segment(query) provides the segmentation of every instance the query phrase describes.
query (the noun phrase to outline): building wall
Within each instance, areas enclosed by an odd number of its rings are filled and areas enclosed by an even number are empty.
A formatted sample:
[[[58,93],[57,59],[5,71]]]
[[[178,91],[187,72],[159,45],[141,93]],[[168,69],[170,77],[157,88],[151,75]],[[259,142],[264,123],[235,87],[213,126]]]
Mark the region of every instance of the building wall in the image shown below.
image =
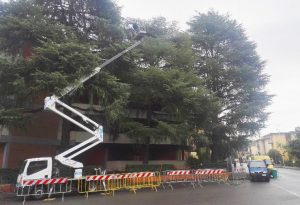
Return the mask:
[[[128,136],[124,134],[120,134],[116,139],[112,136],[108,135],[105,131],[105,126],[104,129],[104,137],[103,142],[106,143],[126,144],[134,144],[138,143],[136,139],[128,137]],[[70,134],[70,140],[74,142],[81,142],[91,137],[91,134],[84,131],[71,131]],[[170,139],[166,138],[167,139],[160,140],[158,141],[154,139],[150,139],[150,144],[159,144],[168,145],[166,144],[173,145],[177,143],[172,142]],[[139,143],[144,143],[142,142],[141,142]],[[177,144],[180,145],[180,143]]]
[[[274,135],[273,137],[272,135],[273,149],[279,150],[278,151],[282,154],[283,154],[285,160],[288,160],[288,154],[285,150],[283,146],[287,144],[288,142],[288,137],[285,135]]]
[[[288,143],[288,141],[293,139],[294,138],[294,134],[293,132],[289,132],[287,133],[271,133],[262,137],[262,138],[252,142],[252,143],[250,146],[251,154],[254,155],[267,155],[268,153],[271,149],[275,149],[279,151],[284,157],[285,160],[288,160],[288,155],[286,151],[285,151],[283,147]]]
[[[124,168],[126,164],[121,162],[131,162],[139,164],[143,164],[142,163],[144,156],[144,145],[136,144],[109,144],[103,143],[105,144],[100,144],[88,151],[78,156],[75,160],[82,162],[85,166],[94,165],[98,165],[101,167],[105,167],[108,169],[112,169],[117,167],[117,164],[123,164],[119,169]],[[184,151],[178,146],[162,145],[150,145],[149,161],[168,161],[172,160],[179,161],[186,159]],[[113,163],[114,161],[118,161],[118,163]]]
[[[4,151],[5,144],[3,143],[1,143],[0,146],[0,167],[1,167],[3,163]]]
[[[12,136],[25,137],[29,137],[38,138],[38,140],[47,139],[57,139],[59,122],[59,117],[55,114],[51,112],[48,112],[44,111],[34,114],[34,115],[28,124],[26,124],[26,128],[24,129],[18,128],[10,129],[10,135]]]
[[[9,134],[5,137],[0,135],[0,143],[9,143],[9,151],[7,159],[7,168],[18,168],[24,159],[37,157],[54,156],[59,145],[61,137],[61,118],[52,112],[42,111],[40,112],[34,113],[30,121],[26,126],[26,129],[15,128],[9,130]],[[82,161],[86,165],[104,164],[108,161],[125,160],[142,161],[144,154],[144,148],[142,144],[136,145],[137,141],[123,135],[122,135],[114,141],[110,135],[104,135],[104,147],[98,146],[78,156],[78,161]],[[183,160],[186,158],[183,149],[178,145],[174,145],[170,140],[159,141],[151,141],[149,160]],[[70,136],[71,144],[76,144],[85,140],[91,137],[91,135],[83,131],[71,131]],[[43,95],[40,99],[36,99],[33,103],[35,107],[39,107],[39,103],[43,101]],[[0,146],[0,159],[3,159],[3,146]],[[114,146],[109,145],[114,143]],[[127,146],[122,146],[123,143]]]
[[[250,149],[249,147],[250,151],[250,154],[253,155],[257,155],[259,151],[258,152],[257,142],[255,141],[250,144]]]
[[[85,166],[94,165],[98,165],[104,167],[106,162],[107,156],[107,154],[108,148],[103,144],[96,146],[84,153],[83,153],[77,157],[76,158],[75,160],[82,162],[84,165]]]
[[[31,120],[26,125],[25,129],[17,128],[10,128],[8,136],[1,136],[1,140],[6,140],[9,145],[9,151],[7,155],[7,168],[18,168],[21,164],[24,159],[37,157],[54,156],[56,153],[57,146],[59,145],[58,137],[58,133],[59,119],[55,114],[48,112],[43,111],[34,114]],[[0,156],[3,155],[4,151],[0,150],[1,153]]]
[[[19,168],[24,160],[25,159],[29,158],[44,157],[54,156],[56,151],[56,147],[54,146],[44,145],[24,144],[11,144],[10,146],[10,150],[8,162],[8,167],[11,168]]]
[[[143,162],[141,161],[107,161],[107,171],[124,171],[127,164],[128,165],[142,165]],[[174,165],[177,169],[185,169],[186,167],[185,161],[179,160],[150,160],[149,163],[149,165],[157,165],[170,164]]]

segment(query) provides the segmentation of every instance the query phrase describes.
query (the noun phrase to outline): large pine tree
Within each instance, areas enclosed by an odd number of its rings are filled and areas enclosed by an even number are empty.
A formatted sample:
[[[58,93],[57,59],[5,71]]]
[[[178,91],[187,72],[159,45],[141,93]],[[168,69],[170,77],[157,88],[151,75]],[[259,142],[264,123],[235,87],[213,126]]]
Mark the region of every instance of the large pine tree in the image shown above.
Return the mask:
[[[195,69],[200,77],[205,81],[206,88],[214,95],[218,98],[222,108],[206,126],[205,133],[210,138],[210,146],[212,153],[211,157],[213,161],[224,158],[229,147],[236,148],[247,141],[247,137],[257,132],[262,128],[267,117],[266,107],[270,101],[271,97],[264,89],[268,80],[268,76],[263,73],[264,61],[261,60],[256,51],[256,45],[248,39],[242,26],[228,16],[221,15],[214,11],[211,11],[205,14],[200,13],[189,22],[190,27],[189,31],[192,36],[193,45],[192,46],[196,55]]]
[[[145,145],[144,151],[145,151],[143,162],[147,165],[149,158],[149,145],[154,142],[168,139],[176,144],[187,145],[188,140],[193,136],[197,136],[198,131],[203,129],[203,125],[210,115],[213,109],[217,106],[211,96],[205,89],[202,81],[193,70],[194,58],[193,52],[191,48],[191,41],[189,36],[185,33],[179,32],[172,23],[167,22],[165,18],[156,18],[146,21],[141,21],[140,24],[153,36],[146,39],[142,47],[136,60],[136,69],[132,71],[132,75],[128,79],[131,89],[129,100],[129,109],[139,110],[140,113],[144,113],[144,118],[132,119],[128,120],[124,125],[128,135],[133,137]]]

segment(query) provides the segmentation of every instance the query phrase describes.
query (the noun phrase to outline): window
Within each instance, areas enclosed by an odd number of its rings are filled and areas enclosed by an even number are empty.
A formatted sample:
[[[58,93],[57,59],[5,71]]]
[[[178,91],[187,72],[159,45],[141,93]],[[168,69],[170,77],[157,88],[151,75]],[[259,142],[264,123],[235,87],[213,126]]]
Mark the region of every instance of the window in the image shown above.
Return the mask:
[[[265,168],[266,166],[265,162],[263,161],[251,161],[250,163],[250,167],[261,167]]]
[[[19,174],[22,174],[24,171],[25,167],[27,163],[27,160],[25,160],[22,165],[19,171]]]
[[[45,169],[47,168],[47,161],[34,161],[30,162],[30,163],[27,169],[27,175],[30,175]]]

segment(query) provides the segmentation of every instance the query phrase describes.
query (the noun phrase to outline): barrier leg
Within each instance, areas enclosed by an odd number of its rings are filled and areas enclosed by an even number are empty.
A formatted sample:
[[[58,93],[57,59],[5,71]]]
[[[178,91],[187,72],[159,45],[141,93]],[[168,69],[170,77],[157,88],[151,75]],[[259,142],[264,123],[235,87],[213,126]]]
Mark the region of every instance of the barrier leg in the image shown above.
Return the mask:
[[[193,188],[194,190],[195,188],[195,183],[193,182],[191,182],[191,184]]]
[[[105,181],[102,181],[104,189],[105,190],[107,190]]]
[[[173,192],[174,189],[171,183],[168,183],[169,186],[172,190]]]
[[[23,203],[21,204],[25,205],[26,200],[26,196],[24,196]]]
[[[53,190],[53,186],[55,185],[52,185],[49,191],[48,196],[48,200],[50,198]],[[48,188],[49,188],[49,187],[48,186]]]
[[[197,185],[201,188],[203,188],[203,185],[202,185],[200,177],[197,179]]]
[[[157,187],[153,185],[152,187],[151,185],[151,189],[156,191],[157,193]]]
[[[136,194],[136,190],[138,189],[133,188],[129,190],[131,191],[135,194]]]

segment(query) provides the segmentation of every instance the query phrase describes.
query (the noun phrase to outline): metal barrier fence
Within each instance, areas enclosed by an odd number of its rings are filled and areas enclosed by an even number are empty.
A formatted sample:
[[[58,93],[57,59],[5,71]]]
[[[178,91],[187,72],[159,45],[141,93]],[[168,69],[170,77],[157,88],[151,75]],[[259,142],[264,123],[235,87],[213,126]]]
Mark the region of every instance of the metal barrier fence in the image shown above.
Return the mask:
[[[245,180],[249,178],[249,174],[244,167],[240,168],[237,168],[233,170],[231,176],[233,181],[236,180]]]
[[[190,184],[195,190],[196,185],[197,185],[202,188],[202,183],[205,182],[227,183],[229,179],[229,173],[226,173],[225,170],[221,169],[214,170],[212,169],[200,169],[196,170],[178,170],[174,171],[170,170],[163,172],[162,177],[162,184],[164,189],[166,184],[168,186],[173,190],[173,184],[181,183],[186,184]]]
[[[172,190],[174,189],[172,184],[177,183],[186,183],[192,185],[193,188],[195,188],[195,180],[194,175],[192,170],[175,170],[177,171],[172,170],[169,170],[162,172],[162,185],[165,190],[165,185],[169,186]]]
[[[195,189],[197,185],[202,188],[202,183],[209,182],[224,183],[228,184],[229,176],[233,173],[229,173],[222,169],[198,169],[196,170],[171,170],[163,171],[161,175],[160,172],[138,172],[134,173],[112,174],[90,175],[73,181],[73,183],[77,181],[77,189],[79,193],[83,193],[88,198],[89,193],[100,192],[114,196],[115,191],[120,190],[129,190],[136,194],[137,189],[150,188],[156,191],[161,184],[164,189],[168,186],[173,190],[173,184],[189,184]],[[72,180],[65,178],[57,178],[53,179],[23,180],[22,185],[18,186],[16,190],[16,195],[24,197],[23,205],[25,203],[26,197],[31,196],[37,198],[41,198],[46,195],[49,197],[53,194],[62,194],[62,202],[64,199],[64,194],[72,191],[72,184]]]
[[[70,193],[72,190],[72,180],[70,180],[66,178],[54,178],[52,179],[45,179],[27,180],[23,180],[22,184],[16,187],[16,196],[20,197],[24,197],[23,204],[25,204],[26,198],[27,197],[33,197],[37,199],[40,199],[48,195],[48,199],[52,194],[62,194],[62,202],[64,199],[64,194],[66,193]]]
[[[139,172],[137,173],[111,174],[105,175],[100,175],[86,176],[85,178],[79,179],[78,184],[78,193],[85,193],[86,197],[88,197],[88,194],[94,192],[102,192],[111,193],[114,197],[114,191],[122,189],[133,191],[135,194],[137,189],[146,188],[151,188],[157,191],[157,187],[160,186],[161,178],[159,172]]]
[[[197,169],[199,170],[195,170],[194,175],[195,173],[195,179],[198,185],[201,186],[202,186],[201,183],[206,182],[226,183],[227,183],[229,179],[229,173],[225,172],[225,170],[223,169],[215,169],[217,170],[209,169]]]

